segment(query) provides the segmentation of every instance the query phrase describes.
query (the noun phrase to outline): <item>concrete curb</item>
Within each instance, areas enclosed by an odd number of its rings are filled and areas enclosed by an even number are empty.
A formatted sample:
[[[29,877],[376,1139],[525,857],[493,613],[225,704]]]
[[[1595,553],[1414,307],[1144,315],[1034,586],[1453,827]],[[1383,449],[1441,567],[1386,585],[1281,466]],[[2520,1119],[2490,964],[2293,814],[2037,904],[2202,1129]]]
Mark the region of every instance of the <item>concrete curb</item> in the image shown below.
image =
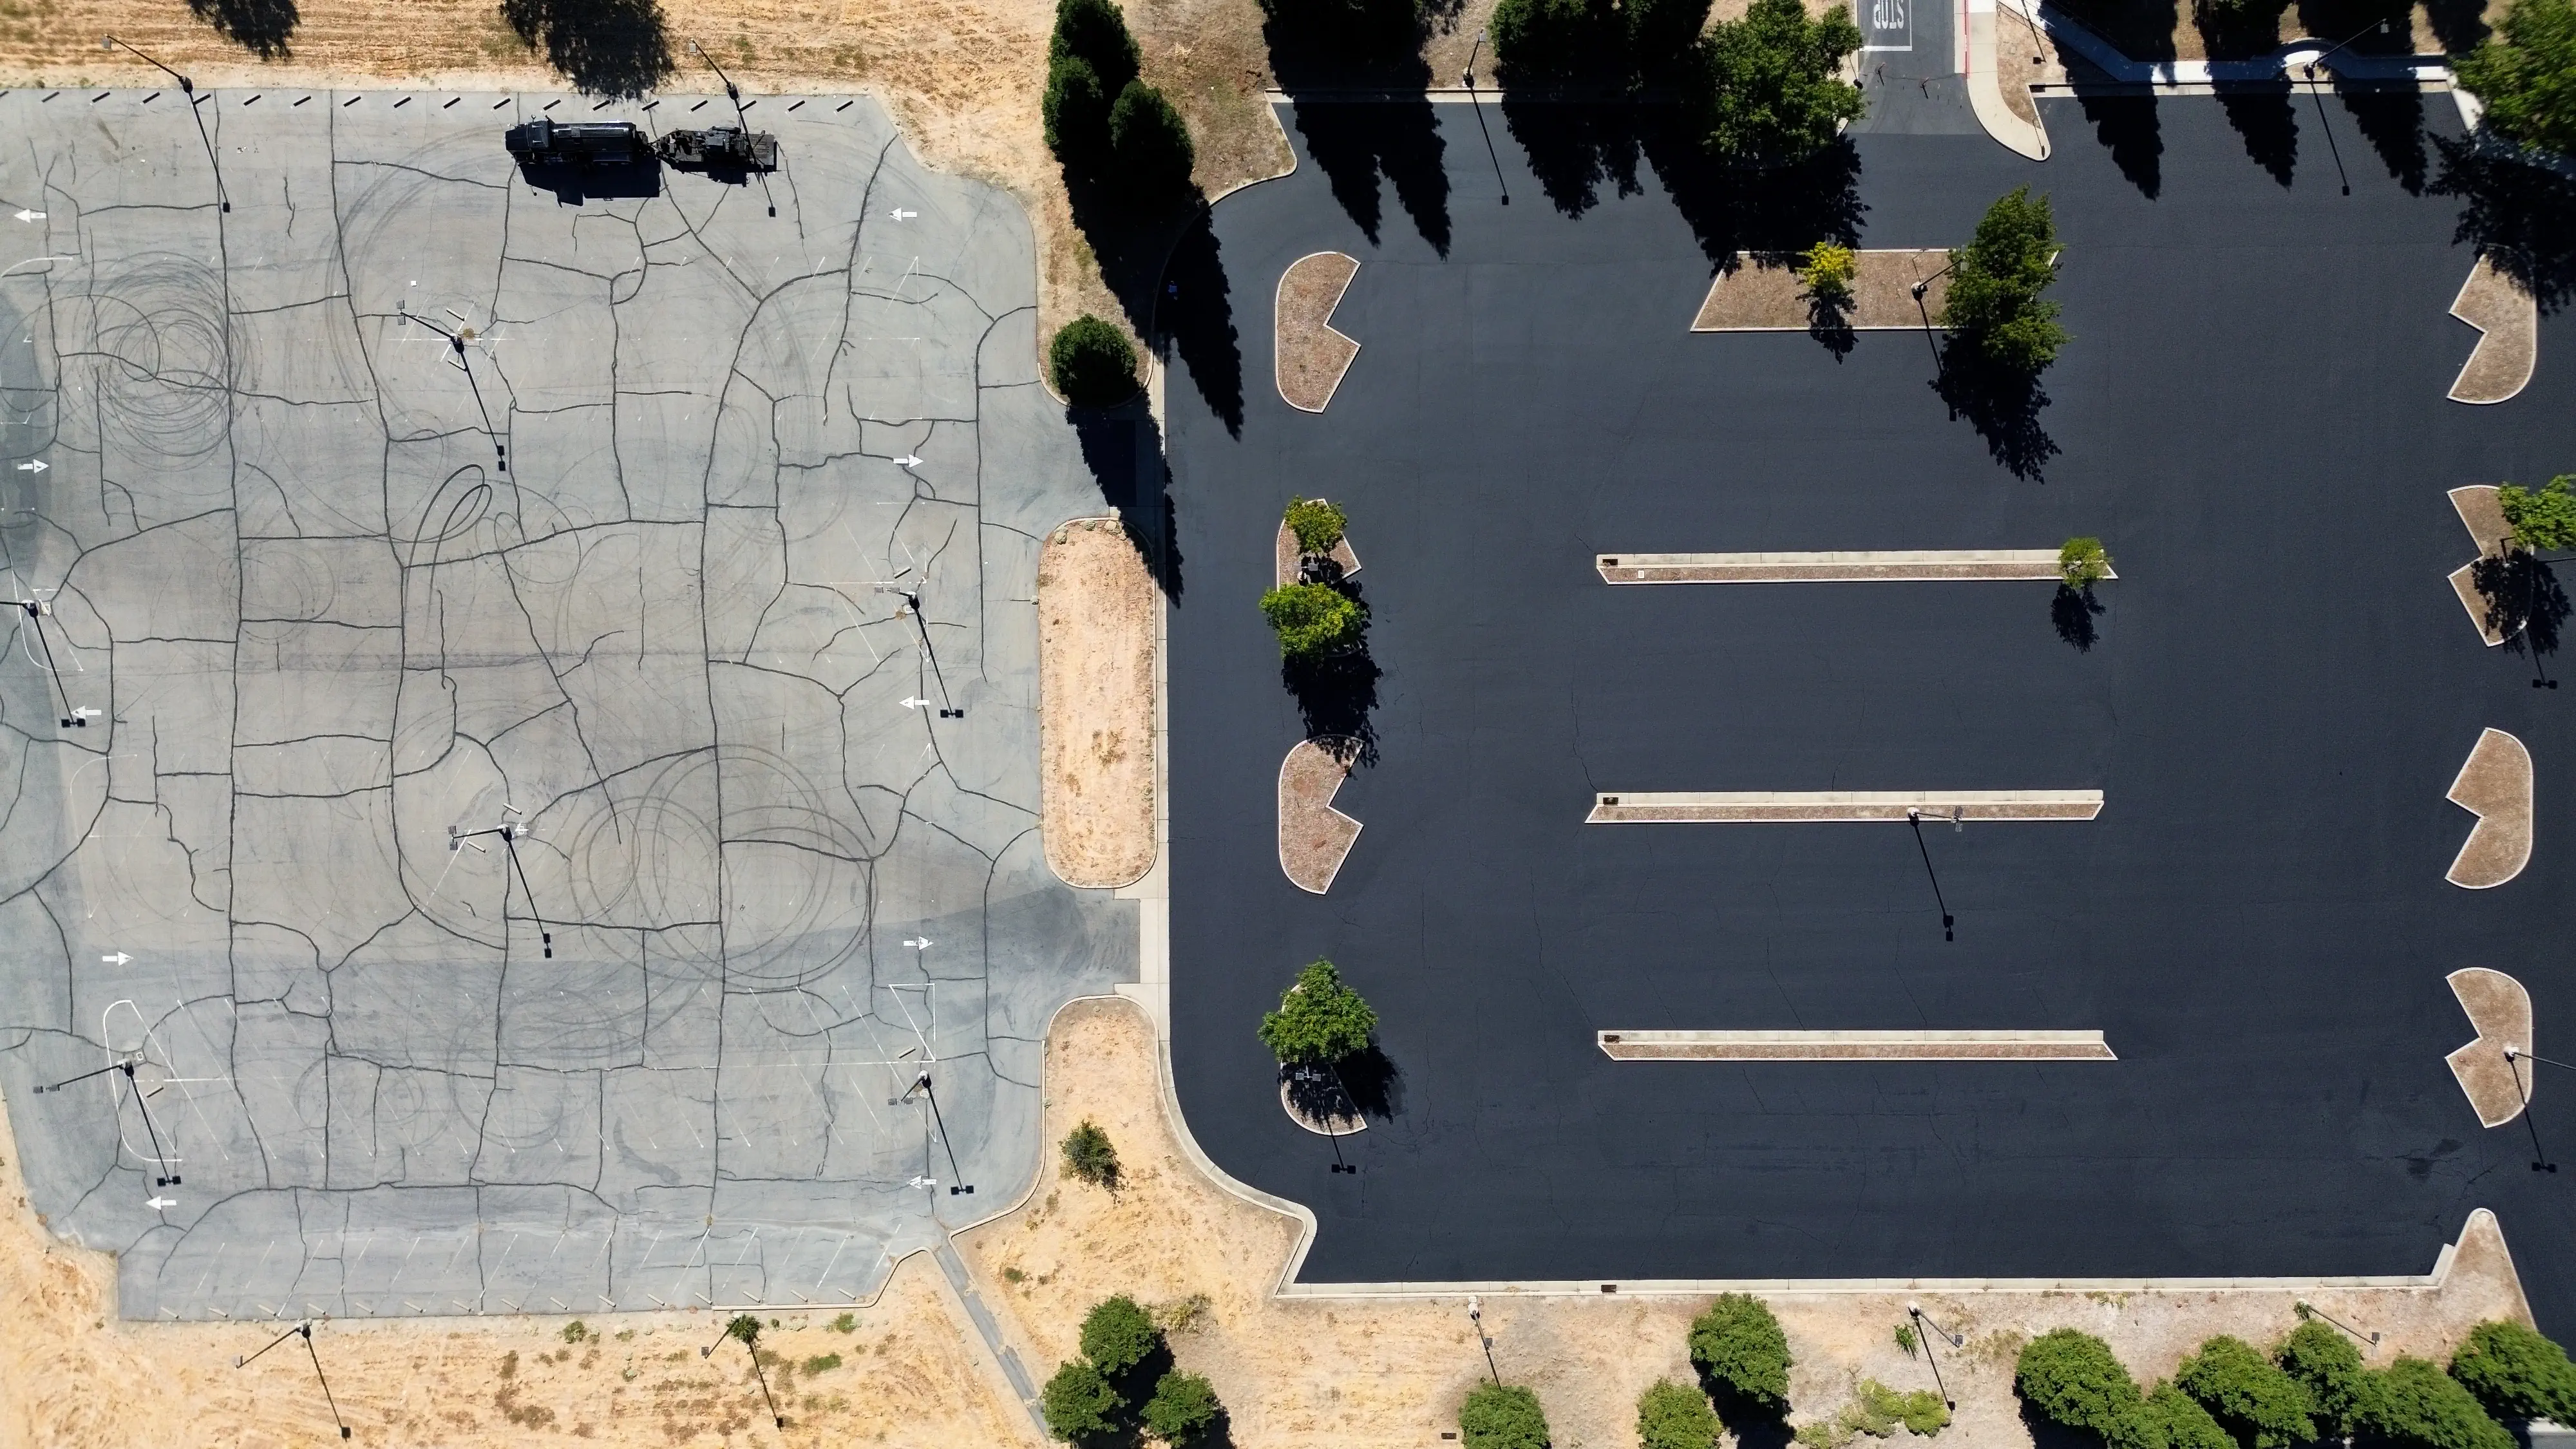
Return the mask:
[[[2160,90],[2217,85],[2284,85],[2307,79],[2292,70],[2323,58],[2331,43],[2310,38],[2286,42],[2266,57],[2235,61],[2179,60],[2144,62],[2130,58],[2089,27],[2043,0],[2039,8],[2039,24],[2062,51],[2072,52],[2115,82],[2144,85]],[[2454,80],[2445,56],[2366,56],[2344,51],[2323,67],[2332,77],[2314,84],[2350,81],[2411,84],[2449,88]]]
[[[1598,794],[1585,824],[1679,823],[1966,822],[2090,821],[2098,816],[2105,800],[2100,790],[2031,790],[2023,791],[1869,792],[1857,791],[1643,792]]]
[[[1965,69],[1966,86],[1973,113],[1992,139],[2027,159],[2046,162],[2052,152],[2051,143],[2042,125],[2026,121],[2012,111],[2003,94],[1997,54],[1997,0],[1965,0],[1967,63]],[[2029,12],[2019,11],[2026,19]]]
[[[2063,581],[2058,549],[2028,550],[1939,550],[1596,554],[1595,568],[1605,583],[1616,585],[1702,583],[2004,581]]]
[[[1616,1061],[1840,1062],[1881,1061],[2117,1061],[2100,1031],[2066,1030],[1651,1030],[1596,1033],[1596,1044],[1605,1055]]]

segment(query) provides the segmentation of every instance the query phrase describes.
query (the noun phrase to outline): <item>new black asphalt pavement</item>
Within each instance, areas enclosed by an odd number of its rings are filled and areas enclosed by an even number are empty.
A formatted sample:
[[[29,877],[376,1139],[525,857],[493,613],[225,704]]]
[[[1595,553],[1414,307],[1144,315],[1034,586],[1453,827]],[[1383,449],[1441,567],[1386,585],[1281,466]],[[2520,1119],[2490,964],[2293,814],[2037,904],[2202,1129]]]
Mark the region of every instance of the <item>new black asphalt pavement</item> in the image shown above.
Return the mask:
[[[1304,1280],[2421,1274],[2477,1206],[2496,1209],[2546,1330],[2576,1330],[2576,1077],[2542,1076],[2534,1121],[2556,1173],[2538,1172],[2524,1123],[2483,1131],[2441,1059],[2473,1034],[2442,978],[2470,964],[2512,972],[2534,992],[2538,1050],[2576,1042],[2562,924],[2576,870],[2576,689],[2535,689],[2531,656],[2484,647],[2443,577],[2473,554],[2444,490],[2576,470],[2576,327],[2547,320],[2532,387],[2496,408],[2443,397],[2476,335],[2444,312],[2471,265],[2428,133],[2457,134],[2447,96],[2369,110],[2304,97],[2046,105],[2055,159],[2031,165],[1980,136],[1868,135],[1857,144],[1857,236],[1870,247],[1955,245],[1994,196],[2027,182],[2055,200],[2068,345],[2036,427],[1999,447],[1944,406],[1927,335],[1866,334],[1844,358],[1806,335],[1692,335],[1712,251],[1777,220],[1704,177],[1676,191],[1614,118],[1446,105],[1286,116],[1300,167],[1215,207],[1212,246],[1184,259],[1168,423],[1181,588],[1170,631],[1174,1070],[1189,1127],[1219,1165],[1319,1215]],[[1272,782],[1304,727],[1257,609],[1279,508],[1299,492],[1345,504],[1373,622],[1375,758],[1338,800],[1366,829],[1327,897],[1292,887],[1275,860]],[[2101,535],[2119,564],[2086,650],[2063,639],[2047,584],[1605,587],[1596,552],[2053,547],[2072,533]],[[1595,790],[2102,788],[2098,822],[1931,828],[1924,841],[1957,928],[1947,941],[1913,833],[1891,825],[1586,827]],[[1602,1028],[2101,1028],[2113,1064],[1612,1064],[1593,1045]],[[1380,1012],[1391,1109],[1335,1153],[1284,1117],[1255,1023],[1301,964],[1331,957]],[[2538,760],[2538,851],[2519,880],[2473,893],[2442,879],[2473,820],[2442,795],[2484,726],[2514,731]],[[1363,263],[1334,323],[1363,347],[1326,414],[1291,411],[1270,386],[1271,291],[1288,261],[1330,247]]]

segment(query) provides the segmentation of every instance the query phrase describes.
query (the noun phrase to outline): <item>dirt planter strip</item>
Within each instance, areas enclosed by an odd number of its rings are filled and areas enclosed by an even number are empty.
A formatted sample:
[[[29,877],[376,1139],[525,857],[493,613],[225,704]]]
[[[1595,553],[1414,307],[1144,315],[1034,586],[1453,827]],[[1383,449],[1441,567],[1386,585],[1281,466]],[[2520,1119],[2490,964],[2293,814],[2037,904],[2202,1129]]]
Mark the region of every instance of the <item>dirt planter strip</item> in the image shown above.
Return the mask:
[[[1853,331],[1923,329],[1939,317],[1946,301],[1948,252],[1941,250],[1881,249],[1856,252],[1852,303],[1844,322]],[[1766,254],[1748,258],[1715,276],[1691,326],[1694,332],[1813,331],[1815,318],[1803,285],[1797,277],[1795,256]],[[1918,281],[1928,284],[1919,303],[1911,290]]]
[[[1316,414],[1325,410],[1361,345],[1330,326],[1328,321],[1358,270],[1358,260],[1338,252],[1319,252],[1297,259],[1282,273],[1275,296],[1274,333],[1274,372],[1278,393],[1293,407]]]
[[[1596,1042],[1605,1055],[1620,1061],[1704,1060],[1708,1061],[2021,1060],[2117,1061],[2100,1031],[2039,1030],[2019,1031],[1949,1030],[1688,1030],[1597,1032]]]
[[[1282,522],[1274,539],[1274,587],[1284,587],[1302,581],[1302,557],[1295,534]],[[1360,571],[1361,565],[1346,535],[1324,557],[1337,566],[1341,575],[1346,578]]]
[[[1288,752],[1279,771],[1277,797],[1277,846],[1283,871],[1302,891],[1325,894],[1361,831],[1362,823],[1332,807],[1331,801],[1349,772],[1350,741],[1336,739],[1301,741]]]
[[[2502,513],[2499,487],[2492,485],[2470,485],[2449,490],[2447,495],[2479,554],[2479,561],[2501,557],[2510,539],[2511,526]],[[2454,570],[2447,578],[2485,643],[2490,647],[2501,646],[2505,637],[2495,610],[2476,582],[2477,561]]]
[[[2058,550],[1940,550],[1596,554],[1596,571],[1607,584],[1768,583],[1797,582],[2062,581]]]
[[[2538,319],[2537,299],[2502,271],[2482,252],[2448,312],[2478,330],[2480,337],[2447,394],[2452,401],[2472,404],[2496,404],[2515,397],[2528,385],[2536,366]]]
[[[1112,889],[1134,883],[1151,869],[1156,851],[1154,633],[1157,590],[1145,561],[1116,518],[1075,520],[1050,533],[1042,551],[1038,576],[1040,659],[1041,834],[1048,866],[1070,886]]]
[[[1585,823],[1761,823],[1957,821],[2014,822],[2094,820],[2105,802],[2100,790],[1867,792],[1847,791],[1775,792],[1656,792],[1599,794]]]
[[[2512,976],[2485,968],[2466,968],[2452,972],[2446,979],[2478,1035],[2444,1058],[2485,1128],[2502,1126],[2520,1115],[2535,1088],[2534,1065],[2526,1055],[2532,1051],[2533,1013],[2528,991]],[[2508,1049],[2518,1054],[2510,1060],[2505,1054]]]
[[[2517,736],[2488,727],[2481,735],[2445,797],[2479,817],[2445,876],[2452,884],[2469,889],[2487,889],[2502,885],[2517,877],[2530,861],[2534,837],[2534,783],[2531,756]]]

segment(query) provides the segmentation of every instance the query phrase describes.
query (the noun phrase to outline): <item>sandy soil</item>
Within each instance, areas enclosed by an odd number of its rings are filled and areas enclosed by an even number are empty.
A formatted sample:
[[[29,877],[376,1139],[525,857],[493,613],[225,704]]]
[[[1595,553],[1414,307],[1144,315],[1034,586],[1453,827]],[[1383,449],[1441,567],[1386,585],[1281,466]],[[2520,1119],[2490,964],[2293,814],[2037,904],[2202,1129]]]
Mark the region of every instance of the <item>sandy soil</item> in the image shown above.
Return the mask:
[[[2451,973],[2447,980],[2478,1035],[2445,1058],[2484,1126],[2491,1128],[2512,1121],[2524,1108],[2535,1083],[2536,1065],[2524,1057],[2508,1060],[2505,1051],[2529,1052],[2532,1048],[2533,1012],[2527,990],[2512,976],[2485,968],[2468,968]]]
[[[2191,0],[2054,0],[2055,4],[2096,31],[2134,60],[2200,59],[2264,54],[2292,40],[2313,36],[2331,45],[2365,28],[2378,18],[2378,12],[2342,0],[2309,0],[2286,7],[2273,27],[2254,27],[2248,36],[2225,36],[2215,47],[2196,19]],[[2442,22],[2436,23],[2432,7],[2418,3],[2411,10],[2411,50],[2424,55],[2470,49],[2509,7],[2510,0],[2486,0],[2474,19],[2445,4]],[[2376,53],[2392,48],[2384,43],[2367,48]]]
[[[1268,1297],[1297,1238],[1295,1221],[1222,1191],[1191,1166],[1163,1120],[1152,1027],[1123,1000],[1080,1003],[1059,1017],[1047,1048],[1047,1133],[1053,1138],[1087,1115],[1112,1134],[1126,1171],[1115,1195],[1057,1177],[1042,1182],[1019,1209],[965,1237],[963,1253],[1007,1313],[1007,1328],[1039,1373],[1073,1354],[1082,1312],[1113,1292],[1156,1305],[1201,1304],[1195,1328],[1172,1337],[1179,1364],[1209,1377],[1231,1412],[1234,1442],[1246,1449],[1432,1444],[1455,1426],[1456,1405],[1486,1369],[1460,1298],[1359,1300]],[[2529,1318],[2499,1232],[2475,1217],[2440,1288],[2155,1293],[2007,1292],[1973,1294],[1834,1292],[1771,1295],[1797,1361],[1791,1380],[1796,1422],[1833,1414],[1863,1375],[1902,1389],[1935,1386],[1929,1361],[1902,1353],[1893,1337],[1910,1297],[1967,1346],[1933,1350],[1960,1414],[1941,1442],[1996,1449],[2030,1444],[2009,1385],[2012,1359],[2022,1341],[2059,1325],[2101,1333],[2142,1381],[2170,1375],[2181,1357],[2218,1332],[2265,1344],[2293,1328],[2296,1298],[2382,1339],[2370,1362],[2403,1353],[2439,1355],[2483,1317]],[[1561,1447],[1632,1445],[1635,1397],[1655,1377],[1689,1378],[1683,1335],[1704,1298],[1484,1297],[1483,1318],[1502,1377],[1538,1392]],[[2429,1270],[2439,1245],[2426,1242],[2422,1263],[2402,1266]]]
[[[1863,250],[1856,253],[1853,303],[1844,320],[1853,331],[1921,329],[1928,318],[1937,318],[1946,299],[1948,276],[1939,274],[1948,261],[1948,253],[1937,250]],[[1790,257],[1753,257],[1715,278],[1691,327],[1695,331],[1775,330],[1810,331],[1811,305]],[[1920,303],[1911,293],[1913,284],[1931,279]]]
[[[1350,770],[1349,761],[1333,752],[1334,741],[1307,740],[1295,745],[1283,760],[1278,780],[1277,817],[1278,851],[1283,870],[1300,889],[1324,895],[1362,830],[1361,823],[1333,808],[1331,802]]]
[[[1293,407],[1316,414],[1324,411],[1361,345],[1328,325],[1330,318],[1359,267],[1356,259],[1337,252],[1319,252],[1300,258],[1283,271],[1276,290],[1274,318],[1274,371],[1278,393]]]
[[[1129,885],[1150,870],[1156,853],[1154,650],[1157,594],[1147,563],[1117,518],[1068,522],[1048,537],[1039,568],[1042,832],[1049,867],[1071,886],[1107,888]]]
[[[2453,884],[2472,889],[2492,888],[2514,879],[2528,863],[2533,845],[2534,805],[2532,760],[2526,747],[2512,734],[2491,728],[2484,730],[2445,797],[2480,817],[2445,877]]]
[[[2510,400],[2528,384],[2536,365],[2538,313],[2535,297],[2481,254],[2450,309],[2451,315],[2479,330],[2479,339],[2447,395],[2457,402],[2485,404]]]
[[[703,1361],[696,1350],[722,1331],[708,1315],[620,1315],[589,1319],[599,1336],[568,1344],[565,1319],[525,1317],[320,1323],[313,1344],[357,1442],[488,1449],[554,1440],[683,1449],[687,1446],[876,1443],[931,1449],[1033,1443],[1035,1433],[926,1256],[902,1264],[875,1306],[852,1310],[850,1331],[835,1331],[832,1312],[782,1314],[760,1343],[781,1357],[768,1373],[789,1430],[775,1431],[738,1345]],[[244,1370],[232,1363],[272,1340],[287,1324],[133,1324],[114,1319],[113,1259],[56,1243],[27,1206],[12,1134],[0,1123],[0,1300],[12,1305],[10,1332],[0,1336],[0,1449],[122,1449],[141,1443],[217,1444],[252,1449],[333,1442],[330,1414],[302,1344],[290,1340]],[[806,1360],[835,1353],[842,1364],[807,1372]]]
[[[1274,587],[1285,587],[1300,580],[1303,575],[1303,556],[1298,547],[1296,537],[1283,520],[1274,539]],[[1339,569],[1341,577],[1346,578],[1360,571],[1361,565],[1346,533],[1324,557]]]

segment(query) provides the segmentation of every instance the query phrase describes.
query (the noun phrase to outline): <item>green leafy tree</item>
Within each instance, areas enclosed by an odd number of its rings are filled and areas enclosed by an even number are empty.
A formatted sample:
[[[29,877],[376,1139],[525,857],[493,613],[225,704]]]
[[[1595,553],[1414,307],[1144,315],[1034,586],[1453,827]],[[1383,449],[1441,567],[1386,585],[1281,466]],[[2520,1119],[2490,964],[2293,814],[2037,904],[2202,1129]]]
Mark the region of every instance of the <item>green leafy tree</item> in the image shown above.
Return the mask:
[[[1533,1392],[1523,1387],[1481,1383],[1467,1395],[1458,1415],[1463,1449],[1547,1449],[1550,1434],[1541,1405]]]
[[[1619,63],[1624,47],[1626,20],[1613,0],[1497,0],[1489,25],[1497,66],[1506,79],[1517,82],[1592,76]]]
[[[2059,305],[2040,296],[2054,280],[2057,244],[2049,198],[2032,198],[2026,185],[1998,199],[1984,214],[1968,247],[1950,253],[1952,275],[1939,321],[1954,337],[1975,347],[1989,362],[2017,372],[2035,374],[2052,362],[2069,337],[2057,321]]]
[[[1344,537],[1347,519],[1343,509],[1324,500],[1312,500],[1297,496],[1285,508],[1283,521],[1296,540],[1301,554],[1322,555],[1330,552]]]
[[[2014,1387],[2029,1406],[2055,1423],[2107,1436],[2143,1400],[2137,1385],[2103,1340],[2077,1330],[2061,1327],[2026,1344],[2017,1361]]]
[[[1113,1189],[1117,1186],[1120,1166],[1114,1146],[1107,1134],[1087,1117],[1066,1135],[1061,1145],[1061,1156],[1066,1171],[1077,1179],[1096,1186]]]
[[[2565,154],[2576,154],[2576,8],[2567,0],[2516,0],[2494,35],[2456,65],[2457,82],[2484,102],[2483,126],[2513,140]]]
[[[1176,1449],[1193,1443],[1215,1425],[1223,1408],[1207,1378],[1176,1370],[1164,1374],[1140,1413],[1145,1429]]]
[[[2307,1317],[2274,1352],[2280,1367],[2307,1392],[2315,1419],[2327,1431],[2340,1435],[2349,1433],[2369,1383],[2358,1351],[2345,1334],[2323,1321]]]
[[[1146,1310],[1129,1297],[1120,1294],[1101,1301],[1088,1312],[1081,1327],[1079,1342],[1082,1353],[1101,1373],[1115,1380],[1146,1359],[1160,1344],[1160,1333]]]
[[[2110,1449],[2238,1449],[2237,1441],[2199,1403],[2172,1384],[2159,1384],[2118,1419],[2104,1436]]]
[[[1105,94],[1115,94],[1140,72],[1141,51],[1125,23],[1121,9],[1111,0],[1058,0],[1055,24],[1050,40],[1049,58],[1076,57],[1091,65],[1102,81]]]
[[[2557,475],[2537,491],[2506,483],[2498,489],[2498,503],[2508,523],[2512,526],[2515,544],[2529,551],[2555,551],[2576,548],[2576,475]]]
[[[1642,1393],[1638,1402],[1637,1433],[1641,1449],[1714,1449],[1723,1426],[1704,1392],[1699,1388],[1660,1378]]]
[[[1077,406],[1107,407],[1124,401],[1136,393],[1135,352],[1125,335],[1108,322],[1087,312],[1063,326],[1052,340],[1049,349],[1050,370],[1058,391]]]
[[[1067,54],[1051,58],[1041,105],[1045,139],[1050,151],[1068,167],[1087,175],[1107,150],[1111,100],[1096,69],[1081,57]]]
[[[2067,587],[2088,590],[2111,575],[2112,562],[2101,540],[2095,537],[2080,536],[2068,539],[2059,550],[2058,562],[2062,579]]]
[[[1041,1390],[1040,1412],[1052,1436],[1074,1442],[1086,1437],[1112,1433],[1118,1428],[1115,1417],[1125,1405],[1101,1371],[1090,1363],[1079,1360],[1064,1362]]]
[[[1259,1028],[1260,1038],[1281,1064],[1335,1062],[1366,1049],[1377,1021],[1376,1013],[1357,992],[1342,983],[1336,966],[1328,960],[1317,960],[1305,968],[1283,997],[1279,1010],[1265,1014]]]
[[[1263,614],[1278,635],[1283,655],[1292,658],[1313,658],[1341,651],[1358,644],[1365,625],[1365,614],[1356,601],[1329,585],[1300,583],[1271,590],[1259,601]]]
[[[2252,1346],[2227,1335],[2207,1340],[2196,1354],[2182,1361],[2173,1384],[2217,1419],[2248,1449],[2283,1449],[2312,1442],[2318,1436],[2312,1419],[2313,1404],[2306,1389]]]
[[[1839,66],[1863,43],[1861,33],[1841,6],[1811,20],[1799,0],[1753,0],[1743,19],[1721,22],[1697,43],[1685,92],[1691,123],[1708,151],[1733,164],[1773,164],[1800,160],[1835,140],[1840,123],[1861,118],[1867,105],[1858,87],[1839,78]]]
[[[1707,1310],[1693,1320],[1688,1335],[1689,1357],[1711,1380],[1729,1394],[1767,1412],[1779,1412],[1787,1409],[1788,1373],[1792,1361],[1781,1326],[1765,1304],[1747,1295],[1731,1293],[1719,1295]]]
[[[1849,307],[1853,299],[1853,284],[1856,277],[1856,252],[1850,247],[1828,241],[1818,243],[1801,254],[1796,274],[1812,300],[1838,311]]]
[[[1627,23],[1627,42],[1634,68],[1643,78],[1655,79],[1689,62],[1708,17],[1711,0],[1622,0],[1621,9]]]
[[[2452,1359],[2448,1372],[2496,1418],[2508,1420],[2548,1419],[2561,1424],[2576,1424],[2576,1369],[2562,1347],[2529,1327],[2511,1321],[2486,1321],[2475,1326]]]
[[[2470,1391],[2426,1360],[2401,1356],[2385,1369],[2367,1375],[2354,1418],[2355,1438],[2411,1449],[2512,1449],[2516,1441],[2479,1403]]]
[[[1185,121],[1159,89],[1133,78],[1118,92],[1108,117],[1110,165],[1118,183],[1140,198],[1163,198],[1177,195],[1189,188],[1195,150]]]

